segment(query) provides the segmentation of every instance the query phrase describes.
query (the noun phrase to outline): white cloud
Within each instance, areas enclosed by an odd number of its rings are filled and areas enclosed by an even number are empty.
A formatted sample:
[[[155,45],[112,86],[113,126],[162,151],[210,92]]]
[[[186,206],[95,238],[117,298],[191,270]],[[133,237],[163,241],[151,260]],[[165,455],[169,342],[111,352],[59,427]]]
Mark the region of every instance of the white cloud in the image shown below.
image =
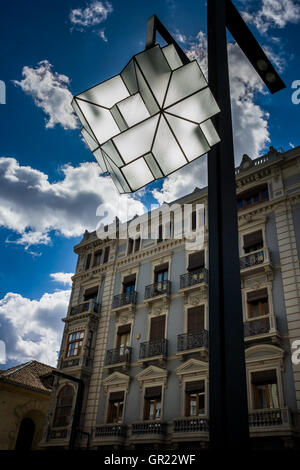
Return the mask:
[[[58,273],[51,273],[50,276],[54,282],[61,283],[61,284],[71,286],[72,284],[72,279],[71,279],[74,274],[75,273],[56,272]]]
[[[21,363],[34,359],[56,367],[57,357],[60,346],[63,329],[62,317],[66,316],[71,290],[62,290],[51,294],[46,292],[39,300],[32,300],[15,293],[7,293],[4,298],[0,300],[0,338],[5,342],[6,348],[7,361]]]
[[[108,42],[103,28],[99,30],[96,27],[105,21],[110,13],[112,13],[113,9],[112,4],[107,1],[100,1],[94,0],[88,5],[84,9],[78,8],[71,10],[69,17],[69,19],[72,25],[72,29],[78,30],[82,32],[89,28],[94,32],[106,42]]]
[[[0,157],[0,226],[8,228],[21,236],[14,241],[27,247],[36,244],[49,244],[52,230],[66,237],[81,236],[86,228],[90,231],[95,230],[97,225],[101,220],[96,214],[97,206],[102,205],[108,213],[102,217],[104,223],[111,222],[117,214],[122,221],[136,214],[141,215],[145,210],[143,204],[137,199],[128,195],[119,195],[110,177],[101,176],[99,167],[97,163],[83,163],[76,167],[65,165],[61,170],[63,178],[56,182],[50,183],[46,174],[29,166],[21,166],[15,158]],[[11,236],[8,241],[13,242]]]
[[[234,139],[235,163],[239,164],[244,153],[246,153],[253,158],[257,157],[262,153],[269,142],[268,115],[260,106],[255,103],[257,93],[265,93],[264,84],[236,43],[228,43],[230,77],[232,112]],[[206,186],[207,182],[206,158],[203,157],[184,168],[176,172],[172,175],[164,180],[162,190],[156,190],[152,191],[153,196],[161,203],[164,201],[170,202],[192,191],[196,187]],[[203,32],[199,32],[195,39],[189,38],[186,43],[186,53],[191,60],[197,59],[207,78],[207,41],[206,36]]]
[[[243,16],[245,21],[256,26],[260,33],[264,34],[271,28],[284,28],[287,23],[298,23],[300,20],[300,7],[299,2],[291,0],[262,0],[260,9],[257,11],[250,7],[248,10],[243,12]]]
[[[22,72],[22,81],[13,81],[14,84],[21,87],[24,92],[32,97],[36,106],[40,107],[48,117],[46,121],[46,128],[53,128],[56,124],[60,124],[65,129],[74,129],[78,127],[79,123],[71,106],[72,95],[68,88],[70,80],[67,76],[52,71],[52,65],[46,60],[42,60],[34,67],[24,66]]]

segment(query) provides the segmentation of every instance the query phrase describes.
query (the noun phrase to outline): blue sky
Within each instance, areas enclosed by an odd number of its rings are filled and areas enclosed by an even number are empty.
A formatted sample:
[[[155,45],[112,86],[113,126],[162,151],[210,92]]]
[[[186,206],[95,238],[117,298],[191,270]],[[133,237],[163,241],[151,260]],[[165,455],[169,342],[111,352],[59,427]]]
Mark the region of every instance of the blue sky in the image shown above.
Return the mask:
[[[69,297],[70,273],[74,273],[76,260],[73,250],[85,228],[93,230],[99,220],[96,216],[97,205],[109,203],[112,213],[127,203],[132,214],[141,214],[150,204],[173,200],[207,183],[205,157],[161,182],[153,184],[132,196],[119,197],[109,177],[103,177],[92,156],[79,137],[79,124],[70,107],[71,97],[119,72],[133,54],[143,50],[148,18],[155,13],[177,39],[192,60],[196,58],[206,73],[206,38],[205,1],[155,0],[142,2],[135,0],[88,1],[70,0],[46,2],[16,0],[1,3],[0,31],[1,53],[0,79],[6,83],[6,104],[0,104],[1,139],[0,144],[0,337],[6,344],[6,364],[0,364],[2,368],[34,358],[54,365],[62,331],[61,317],[65,315]],[[292,103],[292,83],[300,78],[300,0],[234,0],[235,4],[243,14],[253,32],[279,70],[288,88],[273,96],[269,94],[229,35],[229,51],[236,164],[245,152],[254,158],[266,152],[270,145],[287,149],[300,144],[299,129],[300,106]]]

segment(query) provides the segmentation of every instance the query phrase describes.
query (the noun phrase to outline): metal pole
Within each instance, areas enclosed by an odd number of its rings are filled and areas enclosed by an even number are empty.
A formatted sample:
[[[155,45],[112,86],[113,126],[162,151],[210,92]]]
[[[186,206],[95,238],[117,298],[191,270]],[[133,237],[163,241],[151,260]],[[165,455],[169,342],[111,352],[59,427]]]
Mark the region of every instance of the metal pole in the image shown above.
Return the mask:
[[[208,64],[209,86],[222,112],[213,120],[222,141],[208,153],[209,258],[209,382],[210,440],[211,446],[215,449],[234,449],[247,447],[249,439],[247,394],[245,364],[243,323],[238,242],[238,232],[232,124],[228,66],[226,30],[226,8],[224,0],[208,0],[207,14],[208,42]]]

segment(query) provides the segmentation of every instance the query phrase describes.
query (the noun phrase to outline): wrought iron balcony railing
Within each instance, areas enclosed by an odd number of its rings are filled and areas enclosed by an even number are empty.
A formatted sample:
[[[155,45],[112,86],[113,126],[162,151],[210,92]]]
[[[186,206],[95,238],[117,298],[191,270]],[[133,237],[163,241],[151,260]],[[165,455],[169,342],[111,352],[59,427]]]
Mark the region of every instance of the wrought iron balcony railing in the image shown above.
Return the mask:
[[[270,262],[270,258],[269,251],[266,249],[261,249],[261,250],[251,253],[248,254],[240,258],[240,268],[241,270],[255,266],[265,263]]]
[[[100,307],[101,307],[99,303],[93,300],[89,300],[84,302],[70,308],[70,316],[82,313],[95,313],[99,314],[100,312]]]
[[[108,350],[107,349],[105,361],[105,365],[111,365],[125,362],[127,365],[130,361],[131,359],[132,348],[131,347],[128,347],[124,348],[120,348]]]
[[[171,291],[171,282],[168,280],[164,280],[166,281],[159,282],[146,286],[145,291],[145,299],[147,299],[158,296],[164,294],[165,294],[169,295]]]
[[[177,342],[177,348],[178,352],[204,347],[208,348],[208,337],[209,335],[207,330],[203,329],[198,333],[190,333],[182,334],[178,335]]]
[[[140,434],[158,434],[162,435],[166,434],[166,423],[161,422],[157,421],[143,421],[145,422],[136,423],[132,423],[132,433],[133,435]]]
[[[174,420],[174,432],[177,433],[189,433],[204,432],[208,432],[209,430],[209,423],[208,418],[202,417],[196,416],[198,417],[189,417],[181,419],[178,419]]]
[[[148,358],[156,356],[161,356],[161,355],[165,357],[167,356],[168,348],[168,340],[166,339],[158,339],[160,340],[156,340],[148,342],[141,343],[140,347],[139,358],[142,359]]]
[[[99,437],[103,438],[108,437],[126,437],[127,427],[126,425],[118,424],[107,424],[105,425],[101,425],[96,427],[95,432],[95,437]]]
[[[187,287],[190,287],[196,284],[203,283],[208,283],[208,271],[206,268],[202,268],[202,269],[192,272],[187,273],[180,276],[180,289],[183,289]]]
[[[136,291],[131,291],[133,292],[124,293],[117,295],[116,294],[113,298],[112,307],[113,309],[136,303],[137,293]]]
[[[244,335],[245,337],[249,337],[258,335],[271,333],[276,331],[276,326],[275,317],[272,315],[266,315],[268,316],[263,316],[260,318],[256,318],[249,320],[248,321],[244,323]]]

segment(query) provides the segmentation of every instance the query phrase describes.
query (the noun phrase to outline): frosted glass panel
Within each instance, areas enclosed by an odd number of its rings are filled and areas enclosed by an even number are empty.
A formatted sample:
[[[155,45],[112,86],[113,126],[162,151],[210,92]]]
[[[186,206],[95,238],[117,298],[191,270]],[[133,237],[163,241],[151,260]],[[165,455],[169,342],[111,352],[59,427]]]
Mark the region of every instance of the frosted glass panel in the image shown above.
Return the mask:
[[[101,149],[97,149],[97,150],[93,152],[93,154],[99,165],[102,172],[104,173],[108,171],[107,168],[105,160],[102,153]]]
[[[147,165],[143,158],[141,158],[125,166],[122,170],[128,182],[133,190],[136,190],[154,180],[154,178]]]
[[[99,145],[90,135],[84,128],[82,128],[81,133],[84,140],[92,152],[97,148],[99,147]]]
[[[183,64],[173,44],[171,44],[162,48],[162,51],[166,58],[171,69],[174,70],[182,65],[184,65]]]
[[[206,88],[177,104],[168,108],[169,109],[165,112],[169,112],[176,115],[187,119],[197,123],[200,123],[206,120],[220,111],[218,106],[209,88]]]
[[[93,135],[93,133],[89,125],[77,103],[76,99],[73,99],[71,103],[71,104],[79,119],[81,123],[86,130],[90,132],[91,135]]]
[[[120,131],[124,131],[124,130],[128,129],[128,127],[126,123],[117,106],[118,105],[114,105],[110,110],[111,113]]]
[[[178,101],[207,86],[205,78],[196,61],[193,61],[185,66],[180,68],[173,72],[167,94],[166,100],[164,106],[169,106]]]
[[[107,158],[107,165],[109,173],[110,173],[113,180],[118,189],[121,193],[127,192],[131,192],[131,190],[128,184],[119,168],[111,161]]]
[[[163,177],[163,174],[160,169],[156,161],[151,153],[150,153],[144,157],[144,158],[153,174],[155,178],[159,179],[159,178]]]
[[[150,152],[158,119],[158,116],[154,116],[144,122],[135,126],[134,127],[115,137],[113,140],[119,152],[122,156],[125,162],[127,163],[149,152]]]
[[[173,136],[166,121],[162,115],[159,125],[154,144],[152,151],[153,155],[157,160],[161,168],[165,175],[166,175],[186,164],[187,162],[181,150]]]
[[[132,60],[131,60],[121,73],[121,77],[122,77],[131,95],[138,91],[138,86],[136,77],[134,61]]]
[[[111,140],[110,140],[101,146],[104,151],[113,162],[118,166],[122,166],[124,163],[122,159]]]
[[[181,119],[170,115],[166,115],[166,117],[173,130],[175,135],[178,140],[180,145],[189,161],[190,161],[202,155],[207,152],[210,148],[201,130],[198,125]]]
[[[210,146],[212,146],[220,142],[220,138],[211,120],[208,120],[200,125],[201,128]]]
[[[139,93],[137,93],[126,99],[117,104],[117,106],[125,121],[128,127],[130,127],[144,120],[150,116],[150,115]]]
[[[84,115],[88,121],[92,130],[100,144],[104,143],[106,141],[115,135],[119,134],[120,131],[109,110],[96,105],[91,104],[84,101],[77,101]]]
[[[160,106],[162,105],[169,80],[170,74],[170,68],[167,61],[160,48],[156,46],[136,56],[136,59],[157,101]]]
[[[76,96],[79,98],[109,108],[113,106],[117,102],[129,96],[129,93],[123,81],[119,75],[118,75]]]
[[[159,111],[159,108],[142,74],[140,70],[137,65],[136,69],[137,79],[138,81],[139,91],[150,114],[150,115],[154,115],[155,114]]]

